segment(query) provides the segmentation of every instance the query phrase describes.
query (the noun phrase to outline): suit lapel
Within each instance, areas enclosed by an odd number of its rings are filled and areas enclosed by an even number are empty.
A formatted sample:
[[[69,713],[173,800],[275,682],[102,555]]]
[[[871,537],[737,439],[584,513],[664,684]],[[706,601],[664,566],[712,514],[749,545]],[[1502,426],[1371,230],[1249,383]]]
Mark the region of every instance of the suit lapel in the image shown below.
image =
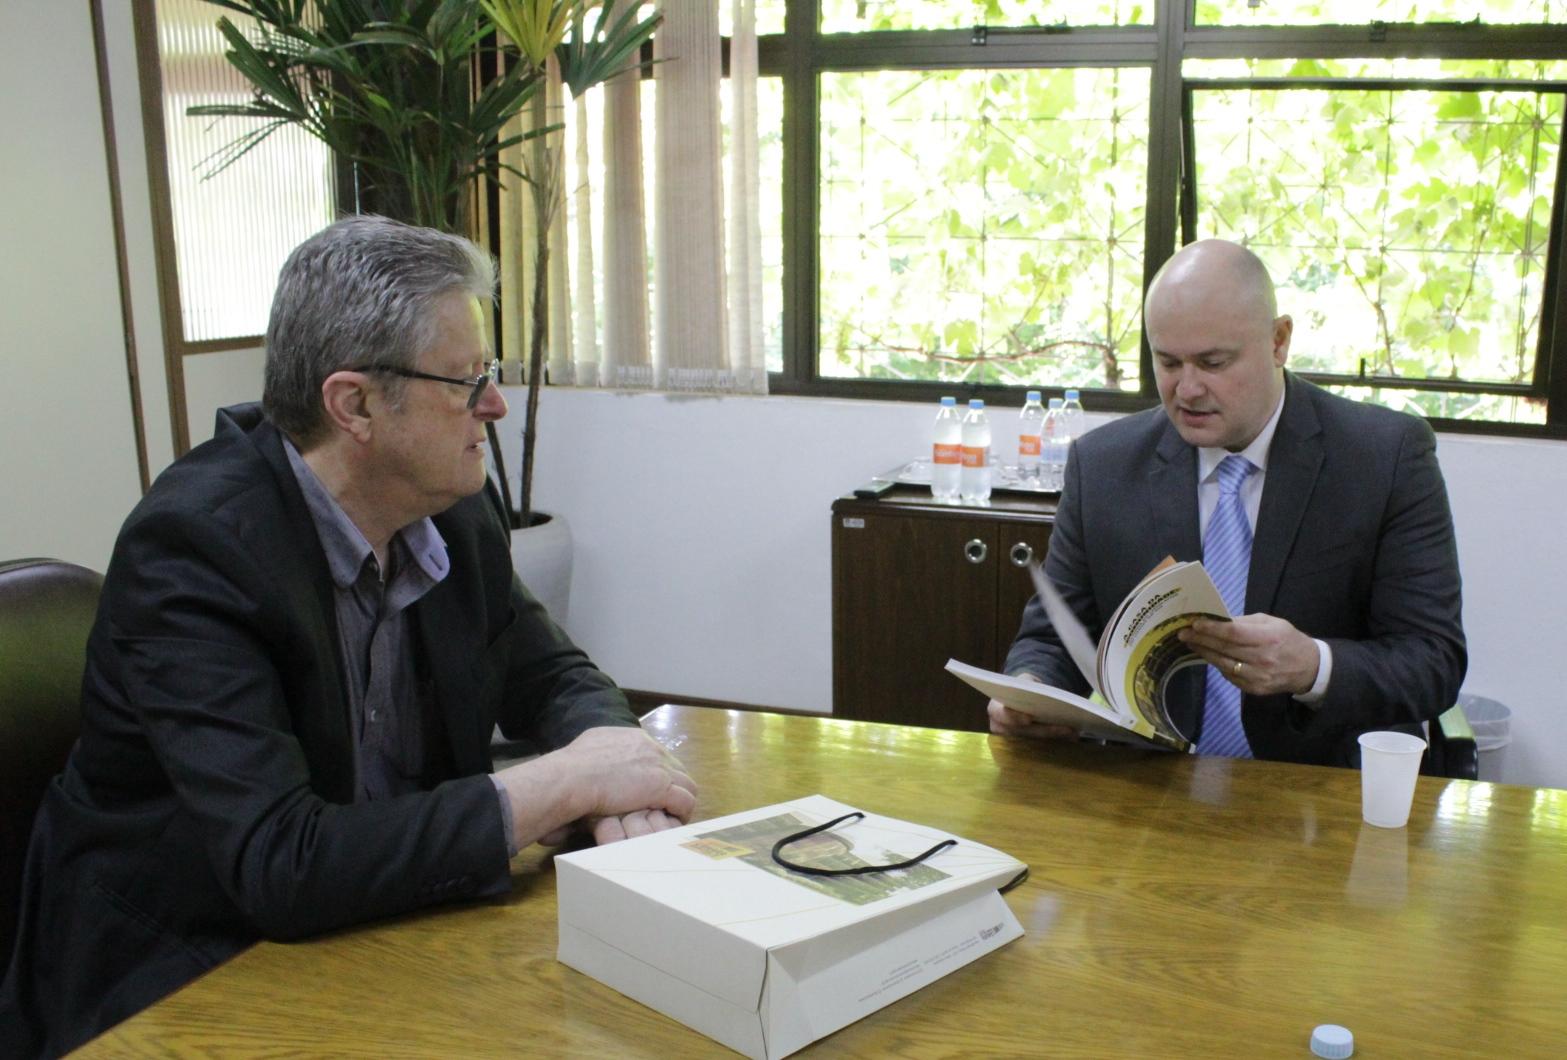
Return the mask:
[[[1201,548],[1197,499],[1197,451],[1184,441],[1161,409],[1158,417],[1163,426],[1157,438],[1154,458],[1150,463],[1149,481],[1150,517],[1161,559],[1165,554],[1181,561],[1201,559]],[[1203,683],[1201,678],[1193,679],[1179,675],[1166,688],[1165,706],[1177,728],[1194,741],[1200,730]],[[1201,669],[1190,671],[1201,674]]]
[[[1185,442],[1167,418],[1161,414],[1163,428],[1159,435],[1149,475],[1150,525],[1156,528],[1155,537],[1163,554],[1182,560],[1201,559],[1201,550],[1197,502],[1196,450]]]
[[[342,669],[334,587],[318,533],[283,446],[283,436],[268,422],[262,421],[250,432],[255,446],[270,467],[280,495],[283,515],[294,536],[290,541],[275,541],[270,564],[290,602],[290,611],[299,617],[300,627],[311,634],[314,658],[328,676],[316,694],[324,708],[302,710],[295,724],[316,729],[320,738],[301,733],[301,742],[312,761],[312,775],[328,797],[344,803],[354,801],[358,786],[355,745],[346,677]]]
[[[486,754],[491,734],[482,722],[487,713],[479,708],[482,691],[482,661],[469,652],[453,650],[453,646],[483,644],[486,632],[479,627],[483,594],[476,589],[464,593],[461,587],[464,569],[471,576],[477,565],[454,554],[448,576],[414,605],[418,635],[433,686],[433,693],[458,776],[488,771],[490,764]]]
[[[1272,612],[1277,589],[1319,475],[1323,459],[1320,425],[1306,386],[1287,373],[1285,405],[1269,451],[1265,483],[1255,533],[1246,596],[1246,612]]]

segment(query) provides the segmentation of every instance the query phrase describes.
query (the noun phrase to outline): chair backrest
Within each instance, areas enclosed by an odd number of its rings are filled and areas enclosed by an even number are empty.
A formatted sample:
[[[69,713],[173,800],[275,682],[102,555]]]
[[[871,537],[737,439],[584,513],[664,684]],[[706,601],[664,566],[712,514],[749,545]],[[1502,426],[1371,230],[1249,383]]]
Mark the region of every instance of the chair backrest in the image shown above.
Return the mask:
[[[33,819],[47,784],[63,767],[80,730],[80,696],[87,638],[95,615],[102,577],[87,568],[47,558],[0,562],[0,971],[9,961],[17,920],[21,873]]]

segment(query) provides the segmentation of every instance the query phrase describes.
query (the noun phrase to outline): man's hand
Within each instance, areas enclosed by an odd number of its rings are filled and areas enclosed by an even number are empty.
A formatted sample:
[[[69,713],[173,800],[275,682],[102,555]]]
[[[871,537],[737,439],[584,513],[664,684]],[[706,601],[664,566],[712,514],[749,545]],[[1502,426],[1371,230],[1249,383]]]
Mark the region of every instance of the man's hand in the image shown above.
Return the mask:
[[[536,841],[562,841],[573,822],[587,821],[599,843],[671,827],[690,819],[696,804],[696,786],[676,758],[638,727],[601,727],[587,730],[566,747],[496,773],[511,802],[515,838],[520,848]]]
[[[1266,614],[1259,613],[1239,617],[1229,622],[1200,618],[1179,634],[1180,639],[1220,672],[1229,681],[1244,692],[1261,695],[1284,693],[1297,695],[1309,692],[1316,679],[1320,660],[1316,643],[1286,620]]]
[[[588,730],[555,754],[565,760],[570,773],[568,780],[581,791],[587,803],[579,816],[591,818],[617,817],[638,811],[659,810],[684,822],[695,809],[696,786],[677,759],[641,729],[625,727],[601,727]]]
[[[991,733],[1045,739],[1076,739],[1079,735],[1077,730],[1069,726],[1040,722],[1029,715],[1009,708],[997,700],[990,699],[987,707]],[[1024,679],[1040,683],[1037,677],[1027,672],[1017,675]]]
[[[631,838],[681,826],[685,822],[660,810],[645,810],[622,815],[601,818],[593,822],[591,830],[596,843],[601,845],[627,838]]]

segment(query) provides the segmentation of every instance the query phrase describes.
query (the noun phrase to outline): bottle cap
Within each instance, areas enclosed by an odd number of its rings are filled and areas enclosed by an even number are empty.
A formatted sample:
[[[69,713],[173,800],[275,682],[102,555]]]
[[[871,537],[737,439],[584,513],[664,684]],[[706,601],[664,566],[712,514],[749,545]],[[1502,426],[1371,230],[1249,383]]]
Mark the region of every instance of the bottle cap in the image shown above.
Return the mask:
[[[948,407],[955,407],[955,398],[951,396],[944,396],[940,398],[940,405]]]
[[[1061,398],[1053,397],[1049,399],[1049,408],[1058,409],[1063,407],[1063,401]]]
[[[984,400],[976,398],[971,398],[969,401],[969,408],[972,410],[984,409]]]
[[[1026,392],[1026,400],[1030,402],[1038,402],[1041,396],[1040,391],[1034,390],[1030,390]]]
[[[1340,1025],[1324,1024],[1313,1029],[1310,1045],[1311,1050],[1314,1055],[1332,1060],[1343,1060],[1353,1055],[1354,1049],[1353,1035],[1348,1029]]]
[[[1069,389],[1064,392],[1067,401],[1080,399],[1080,392],[1076,389]]]

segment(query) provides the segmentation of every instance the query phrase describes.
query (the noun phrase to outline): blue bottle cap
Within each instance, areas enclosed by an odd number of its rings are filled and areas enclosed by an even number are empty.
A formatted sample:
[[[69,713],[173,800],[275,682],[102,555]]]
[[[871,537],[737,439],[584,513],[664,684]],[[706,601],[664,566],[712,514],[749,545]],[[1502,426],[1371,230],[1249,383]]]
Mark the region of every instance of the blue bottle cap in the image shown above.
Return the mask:
[[[1064,392],[1067,401],[1080,399],[1080,392],[1076,389],[1069,389]]]
[[[984,400],[976,398],[971,398],[969,401],[969,408],[972,410],[979,410],[984,408]]]
[[[1026,392],[1026,400],[1032,402],[1038,402],[1041,396],[1040,391],[1034,390],[1030,390]]]
[[[940,405],[947,407],[955,407],[955,398],[951,396],[944,396],[940,398]]]
[[[1311,1051],[1314,1055],[1332,1060],[1343,1060],[1353,1055],[1354,1049],[1353,1035],[1348,1029],[1340,1025],[1324,1024],[1316,1027],[1313,1031],[1310,1044]]]
[[[1053,397],[1049,400],[1049,408],[1058,409],[1063,407],[1063,401],[1061,398]]]

